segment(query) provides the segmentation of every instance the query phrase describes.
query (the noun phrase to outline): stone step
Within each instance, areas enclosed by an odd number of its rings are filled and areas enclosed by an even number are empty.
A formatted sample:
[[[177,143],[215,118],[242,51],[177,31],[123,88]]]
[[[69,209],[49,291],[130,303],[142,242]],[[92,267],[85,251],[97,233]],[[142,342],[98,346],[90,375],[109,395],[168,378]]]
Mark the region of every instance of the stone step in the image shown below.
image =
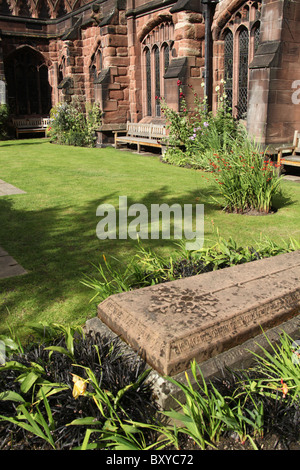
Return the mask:
[[[153,369],[162,375],[174,376],[188,369],[191,360],[195,359],[200,364],[225,352],[260,334],[264,331],[277,326],[300,314],[300,251],[285,254],[183,279],[124,293],[113,295],[98,305],[98,318],[131,347],[138,352]]]

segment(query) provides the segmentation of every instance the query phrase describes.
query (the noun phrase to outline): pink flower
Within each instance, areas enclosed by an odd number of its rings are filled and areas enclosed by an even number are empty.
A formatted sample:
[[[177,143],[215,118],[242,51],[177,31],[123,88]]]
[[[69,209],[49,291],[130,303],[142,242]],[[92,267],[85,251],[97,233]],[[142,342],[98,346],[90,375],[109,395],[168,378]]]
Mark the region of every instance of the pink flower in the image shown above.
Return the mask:
[[[178,80],[177,82],[177,86],[183,85],[182,84],[181,80]]]

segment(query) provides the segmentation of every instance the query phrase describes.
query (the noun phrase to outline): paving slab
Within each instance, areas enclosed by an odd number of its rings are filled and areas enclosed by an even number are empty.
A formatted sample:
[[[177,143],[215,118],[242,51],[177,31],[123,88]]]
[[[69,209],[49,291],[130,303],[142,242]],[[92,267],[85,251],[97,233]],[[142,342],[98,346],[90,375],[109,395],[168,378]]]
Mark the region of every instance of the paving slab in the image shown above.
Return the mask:
[[[111,296],[98,305],[98,318],[144,358],[147,363],[159,374],[173,376],[188,369],[192,358],[200,364],[243,343],[261,333],[263,329],[268,330],[300,314],[300,251],[289,253],[217,271]]]
[[[27,273],[27,271],[20,265],[19,265],[17,261],[7,253],[4,249],[0,247],[0,279],[8,278],[10,277],[22,275]]]
[[[21,275],[28,272],[13,259],[4,249],[0,247],[0,279]],[[25,191],[22,190],[0,179],[0,196],[4,196],[18,194],[25,194]]]
[[[287,175],[282,178],[289,181],[297,182],[300,183],[300,176],[294,175]]]
[[[25,194],[25,191],[22,190],[0,179],[0,196],[12,195],[17,194]]]

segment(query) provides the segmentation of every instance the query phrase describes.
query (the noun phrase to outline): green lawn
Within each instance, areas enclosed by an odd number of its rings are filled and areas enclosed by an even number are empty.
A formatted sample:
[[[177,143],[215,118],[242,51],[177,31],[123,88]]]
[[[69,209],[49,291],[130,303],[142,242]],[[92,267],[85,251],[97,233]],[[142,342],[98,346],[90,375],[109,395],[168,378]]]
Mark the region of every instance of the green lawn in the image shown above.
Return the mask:
[[[216,227],[224,238],[232,237],[242,245],[254,244],[261,235],[266,235],[275,241],[288,240],[290,236],[300,240],[300,184],[286,181],[282,184],[283,196],[277,198],[276,203],[278,210],[275,214],[258,217],[223,213],[213,199],[216,195],[211,175],[198,171],[174,167],[163,163],[155,156],[143,156],[111,148],[105,149],[92,149],[58,146],[41,139],[1,142],[0,147],[0,179],[23,189],[27,194],[0,197],[0,245],[28,271],[28,275],[0,280],[0,334],[7,333],[10,326],[19,334],[26,334],[26,325],[39,321],[84,324],[86,319],[96,315],[96,302],[88,303],[93,293],[80,283],[84,273],[94,275],[94,270],[90,263],[99,263],[103,254],[116,256],[126,263],[135,252],[136,242],[132,240],[99,240],[96,235],[96,227],[99,220],[96,216],[96,210],[99,204],[108,203],[118,206],[119,196],[128,196],[128,205],[141,202],[148,207],[153,203],[205,204],[205,246],[212,245],[217,238]],[[168,255],[174,248],[174,244],[167,240],[146,241],[142,243]]]

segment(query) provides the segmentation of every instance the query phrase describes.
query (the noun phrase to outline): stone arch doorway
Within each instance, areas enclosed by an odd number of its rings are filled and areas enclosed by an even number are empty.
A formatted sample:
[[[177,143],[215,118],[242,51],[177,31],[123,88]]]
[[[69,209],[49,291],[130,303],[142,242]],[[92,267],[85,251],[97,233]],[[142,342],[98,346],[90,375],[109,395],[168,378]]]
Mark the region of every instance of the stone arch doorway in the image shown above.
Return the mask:
[[[27,45],[18,49],[7,57],[4,63],[8,94],[8,104],[12,115],[19,116],[28,116],[33,115],[42,116],[49,115],[51,107],[51,88],[48,79],[48,68],[45,62],[44,56]]]

